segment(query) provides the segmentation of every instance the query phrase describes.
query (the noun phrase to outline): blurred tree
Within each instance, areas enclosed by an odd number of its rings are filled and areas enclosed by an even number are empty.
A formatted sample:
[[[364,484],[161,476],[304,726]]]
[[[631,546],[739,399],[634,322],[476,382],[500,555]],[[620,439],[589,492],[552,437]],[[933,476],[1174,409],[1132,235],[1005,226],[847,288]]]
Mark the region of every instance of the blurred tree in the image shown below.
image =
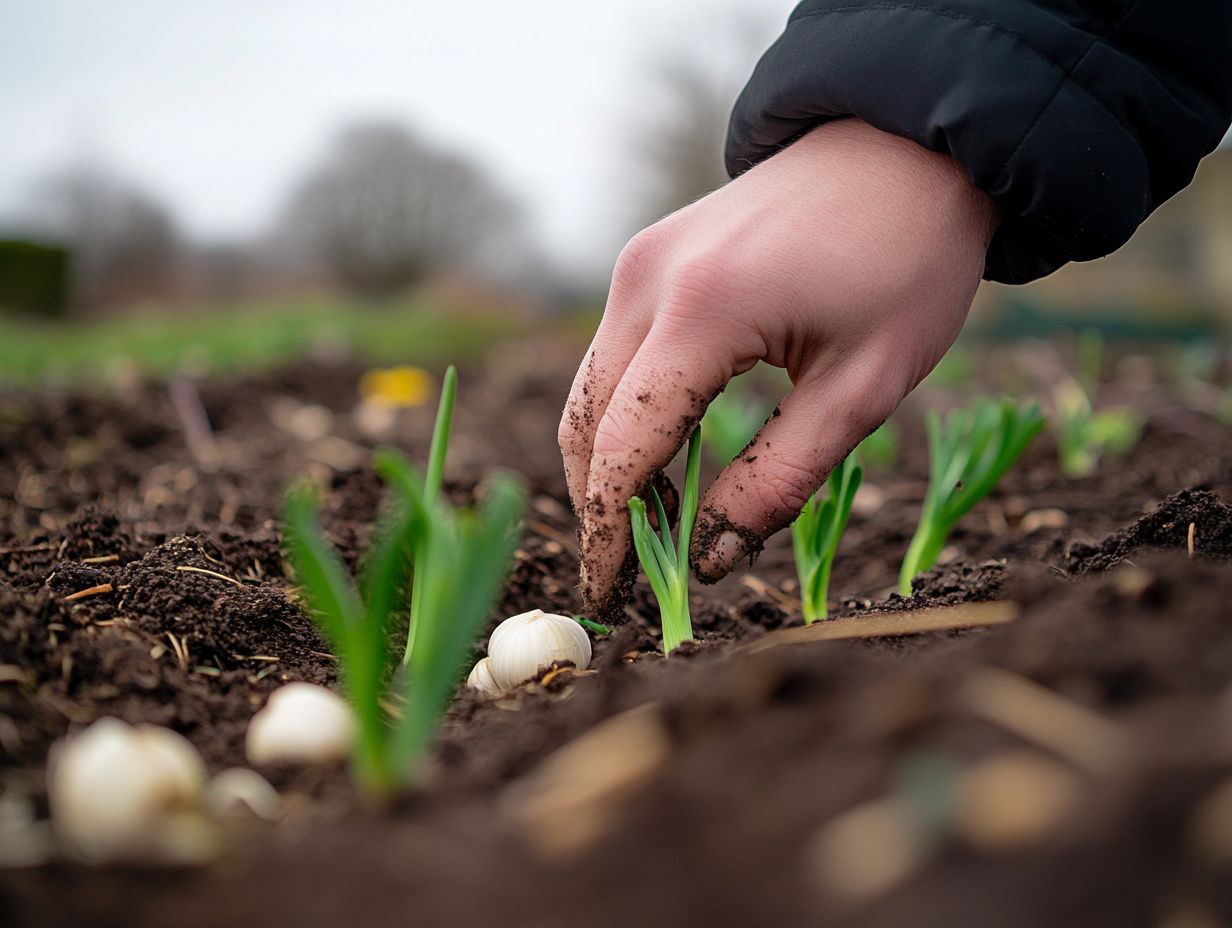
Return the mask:
[[[706,35],[700,36],[690,29],[687,44],[665,45],[653,50],[645,68],[647,93],[638,96],[642,102],[634,119],[633,137],[640,140],[635,156],[641,167],[638,174],[641,190],[635,200],[634,230],[642,228],[729,182],[722,156],[731,109],[761,52],[766,48],[778,24],[779,15],[755,15],[735,7],[706,18]]]
[[[340,285],[364,298],[390,297],[432,276],[448,272],[474,271],[503,246],[516,242],[517,210],[476,167],[463,158],[428,147],[398,125],[373,123],[347,129],[339,135],[326,158],[309,175],[294,194],[281,220],[286,237],[305,243],[325,265]]]
[[[74,310],[92,311],[105,306],[125,305],[143,299],[168,297],[174,292],[181,249],[179,237],[169,213],[149,196],[110,171],[96,165],[84,164],[58,171],[35,185],[26,222],[40,235],[63,244],[69,251],[70,302]]]

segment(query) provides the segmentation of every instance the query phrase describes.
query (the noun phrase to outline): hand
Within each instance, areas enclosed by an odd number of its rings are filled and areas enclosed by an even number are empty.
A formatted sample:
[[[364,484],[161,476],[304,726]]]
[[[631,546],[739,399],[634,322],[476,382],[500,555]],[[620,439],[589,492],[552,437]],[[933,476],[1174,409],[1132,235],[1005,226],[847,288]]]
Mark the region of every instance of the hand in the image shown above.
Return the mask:
[[[823,125],[727,185],[633,237],[618,259],[604,316],[574,382],[560,425],[559,438],[571,500],[581,521],[582,589],[587,609],[601,615],[622,607],[633,575],[627,504],[673,459],[713,398],[731,378],[762,360],[787,369],[794,387],[748,448],[720,474],[703,499],[689,558],[698,577],[712,582],[758,552],[765,538],[790,523],[835,465],[892,412],[907,393],[932,369],[958,335],[981,277],[986,249],[997,222],[997,209],[953,160],[851,118]]]

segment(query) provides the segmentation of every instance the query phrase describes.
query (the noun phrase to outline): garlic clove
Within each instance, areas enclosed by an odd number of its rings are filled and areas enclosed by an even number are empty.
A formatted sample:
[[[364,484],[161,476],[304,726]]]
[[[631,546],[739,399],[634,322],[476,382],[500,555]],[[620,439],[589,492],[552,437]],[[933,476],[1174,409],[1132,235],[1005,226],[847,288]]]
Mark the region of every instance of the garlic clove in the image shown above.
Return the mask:
[[[56,748],[49,769],[49,795],[55,832],[70,849],[85,860],[96,862],[122,861],[189,863],[209,857],[214,844],[197,811],[206,768],[190,741],[167,729],[146,725],[133,727],[115,718],[103,718]]]
[[[579,671],[588,667],[592,656],[591,641],[585,630],[570,617],[548,613],[537,609],[506,619],[493,631],[488,644],[491,674],[496,685],[504,689],[509,689],[534,676],[540,667],[549,665],[557,661],[571,661]]]
[[[260,774],[247,768],[237,767],[225,770],[213,777],[206,785],[204,795],[206,806],[212,814],[220,817],[252,815],[265,820],[276,820],[282,812],[282,799],[276,789]]]
[[[492,675],[490,657],[484,657],[474,665],[468,677],[466,685],[486,696],[500,696],[505,690],[498,685]]]
[[[311,764],[332,764],[348,757],[355,733],[355,723],[349,706],[340,696],[325,687],[298,682],[285,685],[271,695],[265,707],[255,714],[250,722],[246,738],[246,752],[249,762],[256,765],[284,762]]]

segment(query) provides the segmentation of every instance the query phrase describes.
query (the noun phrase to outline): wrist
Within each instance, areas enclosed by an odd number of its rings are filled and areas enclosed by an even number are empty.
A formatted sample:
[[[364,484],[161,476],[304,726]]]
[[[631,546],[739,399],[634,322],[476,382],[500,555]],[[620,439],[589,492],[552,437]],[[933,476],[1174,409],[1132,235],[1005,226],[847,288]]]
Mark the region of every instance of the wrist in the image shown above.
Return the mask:
[[[824,123],[800,138],[792,147],[801,146],[805,161],[820,161],[829,172],[837,167],[849,174],[852,181],[866,183],[871,190],[905,197],[912,208],[946,213],[956,228],[967,232],[975,244],[986,250],[1002,219],[1001,209],[990,195],[976,187],[960,163],[950,155],[929,150],[909,139],[880,130],[855,117],[845,117]]]

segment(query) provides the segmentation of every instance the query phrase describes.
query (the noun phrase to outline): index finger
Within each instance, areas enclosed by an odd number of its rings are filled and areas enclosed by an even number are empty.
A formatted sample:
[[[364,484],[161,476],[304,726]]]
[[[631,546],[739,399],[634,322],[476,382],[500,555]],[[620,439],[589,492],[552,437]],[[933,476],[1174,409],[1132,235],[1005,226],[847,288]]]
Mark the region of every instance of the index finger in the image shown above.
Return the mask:
[[[622,608],[636,571],[630,543],[629,498],[644,493],[656,474],[671,461],[700,419],[711,399],[738,370],[752,366],[756,358],[738,363],[732,352],[732,333],[708,325],[683,330],[660,315],[642,343],[614,391],[595,432],[581,520],[582,589],[585,607],[596,615],[611,616]]]

